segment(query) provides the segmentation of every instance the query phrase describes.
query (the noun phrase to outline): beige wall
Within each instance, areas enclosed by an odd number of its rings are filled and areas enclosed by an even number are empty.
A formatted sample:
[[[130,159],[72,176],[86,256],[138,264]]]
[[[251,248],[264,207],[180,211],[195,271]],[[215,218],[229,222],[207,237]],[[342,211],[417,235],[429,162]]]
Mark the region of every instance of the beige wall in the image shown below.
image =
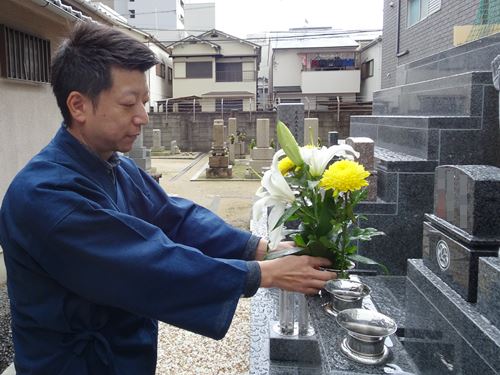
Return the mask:
[[[40,149],[48,143],[59,126],[62,118],[49,84],[36,84],[23,81],[17,81],[0,78],[0,159],[2,163],[2,172],[0,176],[0,199],[1,201],[13,177]],[[65,34],[70,26],[70,22],[47,11],[29,1],[1,0],[0,5],[0,24],[50,40],[53,54],[59,42],[61,36]],[[0,256],[0,283],[5,282],[5,276],[2,253]]]

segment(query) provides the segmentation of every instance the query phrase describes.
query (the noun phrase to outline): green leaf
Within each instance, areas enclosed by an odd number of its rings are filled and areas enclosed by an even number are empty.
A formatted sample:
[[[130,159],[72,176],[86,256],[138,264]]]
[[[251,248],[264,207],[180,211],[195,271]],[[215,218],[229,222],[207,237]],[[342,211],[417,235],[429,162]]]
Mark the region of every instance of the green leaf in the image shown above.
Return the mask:
[[[390,273],[389,272],[386,266],[371,259],[367,257],[362,256],[358,254],[351,254],[353,255],[348,255],[348,259],[349,259],[355,262],[364,263],[362,264],[376,265],[380,267],[383,271],[386,274]]]
[[[307,250],[301,247],[293,247],[291,248],[287,248],[285,249],[272,251],[266,254],[266,255],[263,260],[270,260],[279,258],[290,255],[300,255]]]
[[[279,227],[283,224],[289,219],[290,219],[292,215],[294,215],[296,211],[301,207],[297,205],[293,205],[287,209],[280,218],[272,230],[273,230]]]
[[[304,163],[301,156],[298,144],[293,135],[290,131],[288,127],[282,122],[278,120],[277,127],[277,135],[279,142],[285,153],[291,160],[296,166],[302,166]]]
[[[293,238],[296,245],[300,247],[305,247],[306,245],[306,244],[301,234],[295,234]]]
[[[377,230],[378,229],[372,228],[363,228],[355,227],[352,232],[350,239],[352,240],[369,241],[372,237],[380,235],[385,235],[385,233]]]

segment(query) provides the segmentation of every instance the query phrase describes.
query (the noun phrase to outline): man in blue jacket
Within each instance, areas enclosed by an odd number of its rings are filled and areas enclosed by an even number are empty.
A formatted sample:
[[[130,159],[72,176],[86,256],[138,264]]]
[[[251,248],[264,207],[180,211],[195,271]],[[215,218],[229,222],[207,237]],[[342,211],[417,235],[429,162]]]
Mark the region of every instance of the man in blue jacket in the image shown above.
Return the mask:
[[[11,307],[16,370],[18,374],[154,374],[156,365],[157,319],[218,340],[227,332],[240,296],[253,296],[259,287],[277,287],[307,293],[317,292],[332,275],[317,269],[328,264],[328,260],[293,256],[262,262],[268,244],[265,240],[230,226],[213,213],[185,199],[169,197],[154,180],[127,158],[121,157],[116,152],[128,152],[148,119],[144,106],[148,101],[149,93],[144,72],[158,62],[148,47],[111,28],[81,22],[59,48],[52,62],[52,85],[64,122],[52,141],[19,172],[6,193],[0,212],[0,242],[4,250]]]

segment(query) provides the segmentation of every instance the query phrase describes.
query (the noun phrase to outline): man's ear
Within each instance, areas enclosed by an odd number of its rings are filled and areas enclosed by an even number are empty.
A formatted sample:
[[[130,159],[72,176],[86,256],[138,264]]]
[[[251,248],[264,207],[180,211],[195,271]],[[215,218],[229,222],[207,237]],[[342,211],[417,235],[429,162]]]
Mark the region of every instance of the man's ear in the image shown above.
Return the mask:
[[[66,102],[69,111],[72,118],[75,122],[82,123],[86,121],[89,111],[93,111],[93,106],[92,102],[88,97],[77,91],[72,91],[68,96]]]

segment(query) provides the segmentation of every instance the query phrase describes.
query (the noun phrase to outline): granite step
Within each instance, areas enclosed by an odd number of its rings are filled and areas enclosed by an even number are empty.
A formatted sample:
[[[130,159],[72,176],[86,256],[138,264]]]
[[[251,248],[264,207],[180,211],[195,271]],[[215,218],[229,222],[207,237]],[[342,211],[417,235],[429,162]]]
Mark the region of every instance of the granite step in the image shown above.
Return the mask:
[[[436,161],[440,164],[488,164],[495,165],[497,156],[495,156],[494,146],[498,131],[497,129],[484,129],[484,120],[478,117],[453,116],[351,116],[350,136],[359,137],[369,137],[375,141],[376,146],[398,153],[406,154],[412,157],[428,160]],[[477,148],[480,143],[483,147]]]
[[[396,73],[396,81],[398,85],[423,81],[432,78],[446,77],[452,75],[472,71],[491,71],[491,62],[500,52],[500,33],[483,38],[474,41],[400,66]]]
[[[439,363],[447,365],[448,369],[453,368],[453,373],[460,374],[473,374],[492,375],[500,373],[500,330],[482,316],[476,305],[465,301],[462,297],[433,272],[426,267],[421,259],[409,259],[408,265],[406,320],[404,347],[419,368],[419,373],[426,374],[440,374],[446,372],[433,372]],[[426,332],[431,332],[436,334],[432,339]]]
[[[477,302],[477,307],[481,314],[491,322],[495,326],[500,329],[500,258],[496,257],[484,257],[479,259],[479,272],[478,279]]]
[[[423,115],[446,116],[482,116],[483,110],[483,96],[495,95],[492,78],[491,69],[481,71],[472,71],[439,78],[428,78],[424,81],[396,86],[375,92],[373,102],[373,115]]]

